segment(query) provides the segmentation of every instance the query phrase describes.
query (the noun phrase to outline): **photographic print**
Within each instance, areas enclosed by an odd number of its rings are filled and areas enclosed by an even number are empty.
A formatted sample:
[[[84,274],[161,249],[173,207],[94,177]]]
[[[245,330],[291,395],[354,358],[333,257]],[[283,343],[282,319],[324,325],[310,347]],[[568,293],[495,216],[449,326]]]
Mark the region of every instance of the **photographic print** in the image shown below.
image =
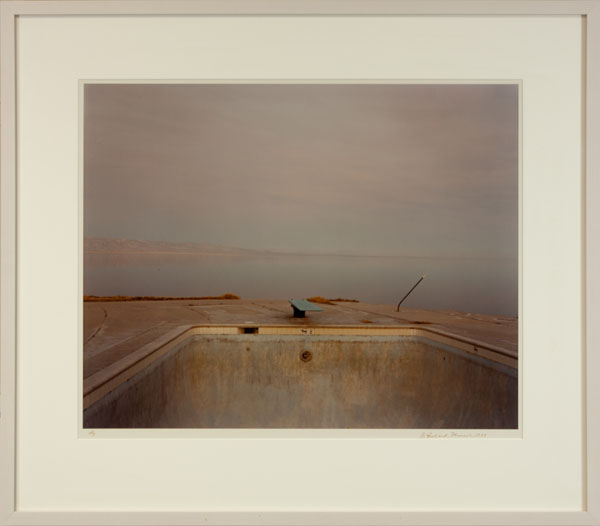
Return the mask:
[[[83,88],[83,188],[84,199],[83,280],[83,427],[95,428],[518,429],[519,85],[507,83],[230,83],[86,83]]]

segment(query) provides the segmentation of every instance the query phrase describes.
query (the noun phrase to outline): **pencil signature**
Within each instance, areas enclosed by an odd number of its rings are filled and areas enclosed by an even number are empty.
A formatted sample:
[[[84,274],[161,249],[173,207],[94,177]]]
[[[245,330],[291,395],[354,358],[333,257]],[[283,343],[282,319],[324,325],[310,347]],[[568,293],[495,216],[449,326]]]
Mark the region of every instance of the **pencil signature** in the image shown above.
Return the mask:
[[[420,438],[448,439],[453,438],[487,438],[487,433],[483,432],[457,432],[454,431],[450,432],[423,432],[420,434]]]

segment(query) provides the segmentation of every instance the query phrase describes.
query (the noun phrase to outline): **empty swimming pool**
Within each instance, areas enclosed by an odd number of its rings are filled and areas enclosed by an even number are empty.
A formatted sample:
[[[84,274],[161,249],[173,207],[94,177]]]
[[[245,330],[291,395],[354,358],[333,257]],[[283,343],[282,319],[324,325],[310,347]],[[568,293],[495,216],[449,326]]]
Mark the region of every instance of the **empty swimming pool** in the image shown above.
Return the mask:
[[[516,357],[502,351],[421,328],[383,329],[247,327],[195,327],[187,330],[106,381],[90,385],[84,395],[84,428],[275,428],[508,429],[518,427],[518,390]]]

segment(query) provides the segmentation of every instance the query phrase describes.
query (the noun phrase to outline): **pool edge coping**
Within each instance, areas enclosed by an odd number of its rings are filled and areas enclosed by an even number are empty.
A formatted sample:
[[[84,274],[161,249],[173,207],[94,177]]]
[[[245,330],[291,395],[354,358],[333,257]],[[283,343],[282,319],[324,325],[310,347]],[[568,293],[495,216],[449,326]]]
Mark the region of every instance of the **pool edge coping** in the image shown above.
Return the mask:
[[[83,379],[83,411],[87,408],[166,354],[182,342],[195,335],[240,335],[247,334],[244,330],[255,329],[251,334],[264,335],[304,335],[309,336],[332,335],[373,336],[380,335],[421,337],[454,347],[471,354],[517,369],[518,365],[518,352],[506,349],[439,329],[417,325],[367,327],[354,325],[294,326],[279,324],[241,324],[199,324],[183,325],[175,328],[97,372]]]

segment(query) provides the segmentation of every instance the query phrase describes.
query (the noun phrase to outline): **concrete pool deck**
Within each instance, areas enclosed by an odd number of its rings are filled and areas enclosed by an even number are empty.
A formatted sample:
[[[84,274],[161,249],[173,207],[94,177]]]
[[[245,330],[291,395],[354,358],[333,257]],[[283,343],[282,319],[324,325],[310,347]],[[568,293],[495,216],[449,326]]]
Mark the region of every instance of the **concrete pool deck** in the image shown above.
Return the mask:
[[[181,328],[182,333],[189,326],[200,325],[204,326],[245,325],[251,326],[272,325],[294,327],[316,327],[347,326],[369,328],[419,326],[500,349],[517,359],[518,337],[518,318],[467,313],[455,311],[440,311],[403,308],[396,312],[396,306],[348,302],[336,302],[332,305],[320,304],[324,312],[306,314],[306,318],[292,318],[292,309],[287,300],[240,299],[236,300],[174,300],[152,301],[104,301],[84,302],[84,331],[83,372],[84,382],[91,377],[105,376],[119,362],[126,362],[126,358],[142,348],[164,339]]]

